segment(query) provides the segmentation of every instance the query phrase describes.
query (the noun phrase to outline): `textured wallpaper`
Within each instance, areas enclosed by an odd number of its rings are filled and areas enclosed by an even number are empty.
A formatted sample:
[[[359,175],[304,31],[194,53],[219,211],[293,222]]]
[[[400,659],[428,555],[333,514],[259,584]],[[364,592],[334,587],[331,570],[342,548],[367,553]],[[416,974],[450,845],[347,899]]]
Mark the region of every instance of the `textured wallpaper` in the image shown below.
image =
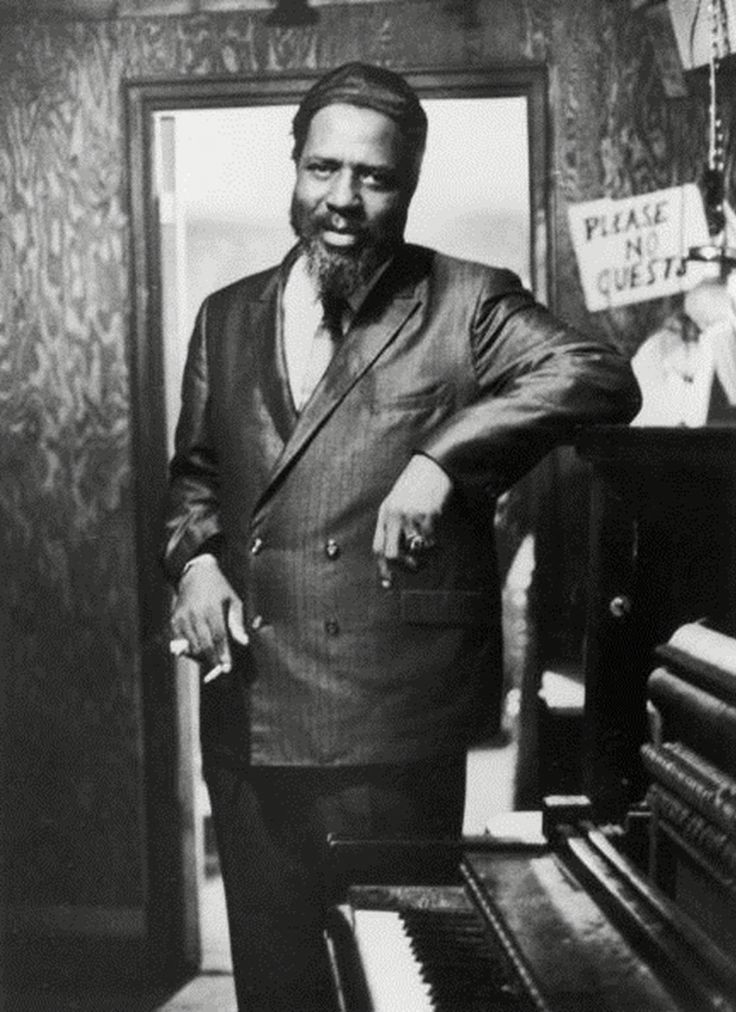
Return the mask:
[[[139,822],[138,769],[140,758],[137,670],[135,564],[132,531],[129,398],[126,341],[128,305],[127,242],[119,86],[123,64],[119,41],[102,27],[69,24],[17,26],[2,33],[0,122],[0,256],[2,263],[0,355],[0,599],[8,627],[3,673],[6,763],[13,819],[4,820],[11,900],[29,896],[38,904],[135,903],[140,896],[139,841],[129,833]]]
[[[81,21],[33,21],[3,25],[0,40],[0,582],[5,769],[12,823],[4,825],[14,902],[135,906],[143,896],[142,748],[128,343],[130,312],[122,81],[132,78],[274,73],[328,67],[355,57],[402,69],[475,66],[532,59],[550,62],[557,308],[571,320],[634,348],[670,309],[660,302],[589,318],[585,312],[566,224],[566,201],[623,195],[693,179],[699,168],[701,107],[691,99],[666,101],[642,25],[626,0],[525,0],[414,1],[320,8],[320,20],[308,29],[267,28],[261,14],[239,13]]]

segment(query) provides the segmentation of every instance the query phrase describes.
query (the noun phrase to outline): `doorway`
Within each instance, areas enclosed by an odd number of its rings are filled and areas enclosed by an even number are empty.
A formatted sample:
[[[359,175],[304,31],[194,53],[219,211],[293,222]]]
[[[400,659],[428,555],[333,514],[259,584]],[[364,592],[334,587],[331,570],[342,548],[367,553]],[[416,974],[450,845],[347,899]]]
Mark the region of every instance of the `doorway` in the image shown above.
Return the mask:
[[[167,461],[171,451],[186,347],[196,311],[208,292],[279,261],[293,241],[287,218],[292,184],[290,123],[299,98],[312,80],[131,84],[129,88],[129,130],[135,319],[133,351],[143,634],[148,664],[173,668],[168,685],[144,683],[148,753],[164,761],[147,763],[151,908],[156,912],[165,903],[170,913],[162,923],[152,916],[153,944],[180,953],[193,968],[224,969],[230,957],[223,936],[224,908],[198,755],[197,668],[188,661],[172,662],[166,654],[165,631],[169,597],[158,573],[145,561],[152,557],[152,516],[160,516]],[[457,256],[508,266],[544,301],[547,295],[546,130],[546,78],[540,66],[498,70],[406,75],[422,96],[429,120],[429,141],[421,180],[407,226],[407,238]],[[470,787],[474,807],[484,786]],[[172,857],[179,875],[170,875]],[[168,861],[165,877],[156,873]]]

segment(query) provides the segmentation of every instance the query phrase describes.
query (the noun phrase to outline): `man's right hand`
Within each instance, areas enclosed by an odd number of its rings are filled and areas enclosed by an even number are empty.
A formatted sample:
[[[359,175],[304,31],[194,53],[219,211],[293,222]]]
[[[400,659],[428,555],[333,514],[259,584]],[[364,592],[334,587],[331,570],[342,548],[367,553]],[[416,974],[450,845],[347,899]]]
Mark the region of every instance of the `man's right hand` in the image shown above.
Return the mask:
[[[175,599],[170,622],[172,643],[179,641],[187,647],[180,652],[201,662],[211,678],[217,668],[217,673],[229,671],[233,668],[228,631],[238,643],[247,644],[248,638],[244,628],[242,602],[222,572],[214,555],[202,555],[182,574]]]

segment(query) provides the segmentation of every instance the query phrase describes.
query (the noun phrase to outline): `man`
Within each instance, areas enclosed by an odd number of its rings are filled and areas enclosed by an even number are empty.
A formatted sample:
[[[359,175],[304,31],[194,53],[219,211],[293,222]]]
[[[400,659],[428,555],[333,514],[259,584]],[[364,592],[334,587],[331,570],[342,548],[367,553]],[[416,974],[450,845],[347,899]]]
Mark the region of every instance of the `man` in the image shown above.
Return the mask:
[[[353,63],[324,76],[306,95],[293,122],[296,181],[290,217],[299,243],[280,266],[238,282],[207,298],[196,323],[188,357],[171,479],[166,568],[177,594],[171,622],[173,646],[202,661],[202,745],[226,889],[239,1008],[257,1012],[329,1009],[321,941],[320,850],[329,831],[354,836],[452,836],[461,833],[466,745],[498,712],[501,681],[500,611],[493,542],[494,500],[578,423],[629,420],[639,404],[630,370],[614,349],[582,338],[559,324],[508,272],[452,259],[403,242],[404,227],[425,144],[426,118],[417,97],[401,77],[383,69]]]

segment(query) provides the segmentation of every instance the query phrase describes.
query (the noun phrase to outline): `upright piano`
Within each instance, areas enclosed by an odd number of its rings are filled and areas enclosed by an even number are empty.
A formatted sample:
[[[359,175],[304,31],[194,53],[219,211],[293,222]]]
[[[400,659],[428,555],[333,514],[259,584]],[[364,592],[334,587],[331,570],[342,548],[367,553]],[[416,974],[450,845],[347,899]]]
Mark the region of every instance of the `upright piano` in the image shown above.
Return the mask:
[[[618,820],[600,821],[595,800],[582,795],[545,797],[540,813],[511,813],[505,830],[457,841],[332,841],[339,901],[331,908],[326,936],[340,1012],[643,1012],[736,1012],[736,640],[697,623],[685,623],[655,652],[646,690],[648,734],[639,751],[645,792]]]

